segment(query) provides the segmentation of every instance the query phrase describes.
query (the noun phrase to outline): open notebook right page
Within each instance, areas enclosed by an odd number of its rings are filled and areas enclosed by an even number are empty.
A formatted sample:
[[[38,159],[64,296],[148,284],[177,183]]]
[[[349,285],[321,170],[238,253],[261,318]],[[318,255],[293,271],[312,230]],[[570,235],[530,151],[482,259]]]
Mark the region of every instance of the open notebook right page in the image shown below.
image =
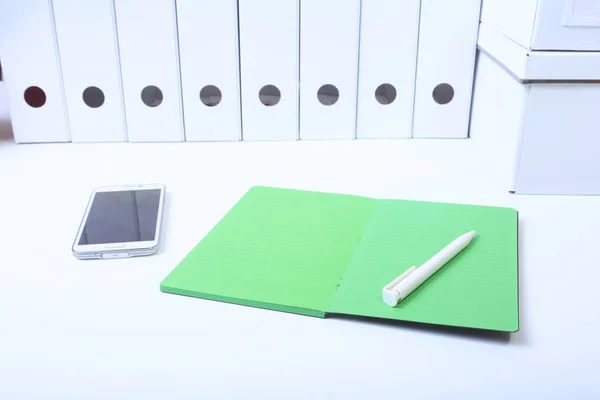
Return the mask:
[[[353,315],[512,332],[518,330],[518,261],[517,248],[518,214],[516,210],[508,208],[394,200],[378,200],[374,210],[328,308],[328,313]],[[418,267],[457,237],[472,230],[477,230],[477,235],[465,249],[395,307],[390,307],[382,302],[382,288],[413,265]]]

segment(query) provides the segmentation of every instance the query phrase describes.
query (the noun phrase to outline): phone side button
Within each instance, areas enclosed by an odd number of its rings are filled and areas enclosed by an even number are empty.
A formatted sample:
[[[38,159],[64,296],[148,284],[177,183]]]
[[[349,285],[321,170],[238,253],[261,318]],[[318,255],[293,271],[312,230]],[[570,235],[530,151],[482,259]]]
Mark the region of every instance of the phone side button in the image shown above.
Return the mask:
[[[103,259],[109,259],[128,258],[130,254],[126,253],[105,253],[101,255]]]

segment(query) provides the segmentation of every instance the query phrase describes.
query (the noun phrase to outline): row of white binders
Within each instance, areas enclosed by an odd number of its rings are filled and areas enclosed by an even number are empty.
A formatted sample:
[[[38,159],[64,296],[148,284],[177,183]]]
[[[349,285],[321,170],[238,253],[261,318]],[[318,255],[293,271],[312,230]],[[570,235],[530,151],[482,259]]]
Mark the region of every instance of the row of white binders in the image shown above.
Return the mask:
[[[389,138],[466,138],[468,132],[480,6],[480,0],[441,1],[435,0],[26,0],[0,2],[0,54],[16,142],[141,142]]]

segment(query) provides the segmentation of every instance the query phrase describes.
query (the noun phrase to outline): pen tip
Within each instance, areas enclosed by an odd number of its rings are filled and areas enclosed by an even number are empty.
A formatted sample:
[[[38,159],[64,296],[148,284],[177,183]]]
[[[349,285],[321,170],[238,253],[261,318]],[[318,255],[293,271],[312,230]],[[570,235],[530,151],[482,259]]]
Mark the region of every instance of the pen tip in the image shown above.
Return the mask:
[[[469,240],[470,240],[476,235],[476,231],[474,230],[473,230],[469,232],[464,235]]]

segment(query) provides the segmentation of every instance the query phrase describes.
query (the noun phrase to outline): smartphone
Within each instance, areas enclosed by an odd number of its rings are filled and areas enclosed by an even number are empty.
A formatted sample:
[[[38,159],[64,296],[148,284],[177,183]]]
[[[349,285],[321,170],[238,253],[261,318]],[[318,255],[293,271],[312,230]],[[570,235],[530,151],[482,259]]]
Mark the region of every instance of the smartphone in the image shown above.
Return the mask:
[[[112,259],[151,255],[158,251],[160,243],[160,234],[166,189],[164,185],[158,184],[112,186],[96,188],[91,196],[72,247],[73,255],[80,259]]]

